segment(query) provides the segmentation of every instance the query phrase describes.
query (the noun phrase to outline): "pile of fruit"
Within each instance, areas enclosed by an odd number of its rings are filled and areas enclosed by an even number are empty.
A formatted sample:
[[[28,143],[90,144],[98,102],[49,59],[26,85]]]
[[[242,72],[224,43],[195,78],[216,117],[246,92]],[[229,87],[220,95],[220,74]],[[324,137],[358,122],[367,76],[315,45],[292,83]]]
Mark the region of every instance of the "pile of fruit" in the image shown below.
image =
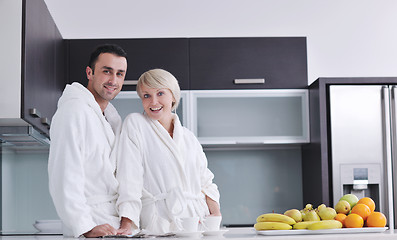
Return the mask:
[[[367,197],[359,199],[354,194],[345,194],[338,202],[334,207],[336,208],[328,207],[324,204],[319,205],[315,210],[311,204],[307,204],[303,210],[293,209],[287,210],[284,214],[274,213],[268,213],[260,215],[256,220],[257,222],[254,226],[255,229],[259,231],[264,230],[278,230],[301,229],[318,230],[322,229],[351,228],[372,227],[385,227],[387,220],[383,213],[375,211],[375,203],[371,198]]]

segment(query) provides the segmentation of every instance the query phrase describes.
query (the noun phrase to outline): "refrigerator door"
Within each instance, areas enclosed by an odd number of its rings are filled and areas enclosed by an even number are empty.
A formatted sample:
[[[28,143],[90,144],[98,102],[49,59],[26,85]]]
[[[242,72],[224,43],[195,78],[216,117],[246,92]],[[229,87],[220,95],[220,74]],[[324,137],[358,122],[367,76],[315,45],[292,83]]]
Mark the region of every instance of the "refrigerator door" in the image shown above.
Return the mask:
[[[393,180],[392,181],[393,183],[391,187],[392,187],[393,191],[393,198],[394,207],[392,209],[394,213],[397,213],[397,202],[394,202],[395,201],[397,201],[397,168],[397,114],[397,86],[391,86],[390,89],[390,93],[391,99],[390,103],[391,115],[391,120],[392,118],[391,125],[392,139],[391,143],[392,149],[392,174],[390,174],[395,176]],[[397,226],[397,214],[395,214],[394,217],[394,227],[396,230]]]
[[[359,197],[367,196],[377,198],[377,210],[386,214],[389,220],[390,211],[388,205],[390,201],[387,180],[389,175],[388,171],[392,172],[388,167],[391,163],[391,142],[389,101],[389,91],[387,86],[373,85],[331,85],[329,89],[330,119],[331,137],[330,142],[332,167],[333,201],[335,205],[342,196],[347,193],[353,193]]]

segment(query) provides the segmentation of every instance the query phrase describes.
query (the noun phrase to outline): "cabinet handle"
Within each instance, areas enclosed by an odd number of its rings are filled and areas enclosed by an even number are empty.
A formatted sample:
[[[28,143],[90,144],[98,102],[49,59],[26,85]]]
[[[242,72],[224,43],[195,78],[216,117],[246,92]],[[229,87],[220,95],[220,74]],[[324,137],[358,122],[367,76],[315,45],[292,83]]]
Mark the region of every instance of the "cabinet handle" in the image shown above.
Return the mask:
[[[263,84],[265,83],[265,79],[263,78],[261,79],[234,79],[234,84]]]
[[[43,117],[42,119],[41,117],[41,122],[43,125],[50,126],[50,121],[47,117]]]
[[[41,113],[39,111],[38,112],[36,108],[31,108],[30,110],[29,108],[29,113],[32,117],[36,118],[40,118],[41,117]]]
[[[123,85],[133,85],[133,86],[137,85],[138,80],[125,80]]]

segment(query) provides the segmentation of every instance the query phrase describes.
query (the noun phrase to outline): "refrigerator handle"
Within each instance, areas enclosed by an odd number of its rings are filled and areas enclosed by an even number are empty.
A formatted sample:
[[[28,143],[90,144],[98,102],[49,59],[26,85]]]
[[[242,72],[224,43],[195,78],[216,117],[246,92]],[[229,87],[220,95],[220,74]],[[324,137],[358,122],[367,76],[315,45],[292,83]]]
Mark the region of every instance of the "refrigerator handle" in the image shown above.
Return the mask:
[[[392,155],[396,154],[394,152],[395,149],[392,144],[393,140],[394,131],[393,127],[392,120],[393,115],[395,115],[393,109],[391,105],[393,105],[394,101],[391,97],[391,89],[387,86],[382,86],[382,115],[384,122],[384,126],[385,158],[386,174],[387,178],[385,182],[386,182],[386,189],[385,187],[387,198],[386,196],[387,216],[388,214],[389,229],[394,229],[394,213],[393,192],[392,163]]]

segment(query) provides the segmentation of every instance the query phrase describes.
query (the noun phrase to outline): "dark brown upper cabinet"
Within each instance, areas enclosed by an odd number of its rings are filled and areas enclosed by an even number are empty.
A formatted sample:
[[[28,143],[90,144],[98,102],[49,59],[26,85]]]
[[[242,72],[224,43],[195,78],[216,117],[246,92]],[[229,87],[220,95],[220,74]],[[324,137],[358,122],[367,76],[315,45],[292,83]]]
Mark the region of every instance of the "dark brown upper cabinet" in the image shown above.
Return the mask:
[[[23,119],[48,136],[51,119],[56,110],[58,100],[65,85],[65,44],[43,0],[25,0],[23,3],[23,20],[22,51],[22,106],[21,115]]]
[[[151,69],[157,68],[161,68],[170,72],[176,77],[180,85],[181,89],[189,89],[189,72],[188,65],[189,61],[188,50],[188,39],[182,38],[167,38],[165,39],[94,39],[72,40],[68,40],[69,56],[69,83],[74,82],[79,82],[86,86],[88,81],[86,77],[85,70],[88,63],[91,52],[99,45],[104,44],[117,44],[123,48],[127,53],[128,57],[128,67],[125,81],[138,80],[141,74]],[[122,90],[134,91],[136,87],[135,85],[124,85]]]
[[[190,89],[194,90],[203,89],[260,89],[307,88],[307,62],[306,37],[259,37],[257,38],[193,38],[189,40],[190,46]]]

